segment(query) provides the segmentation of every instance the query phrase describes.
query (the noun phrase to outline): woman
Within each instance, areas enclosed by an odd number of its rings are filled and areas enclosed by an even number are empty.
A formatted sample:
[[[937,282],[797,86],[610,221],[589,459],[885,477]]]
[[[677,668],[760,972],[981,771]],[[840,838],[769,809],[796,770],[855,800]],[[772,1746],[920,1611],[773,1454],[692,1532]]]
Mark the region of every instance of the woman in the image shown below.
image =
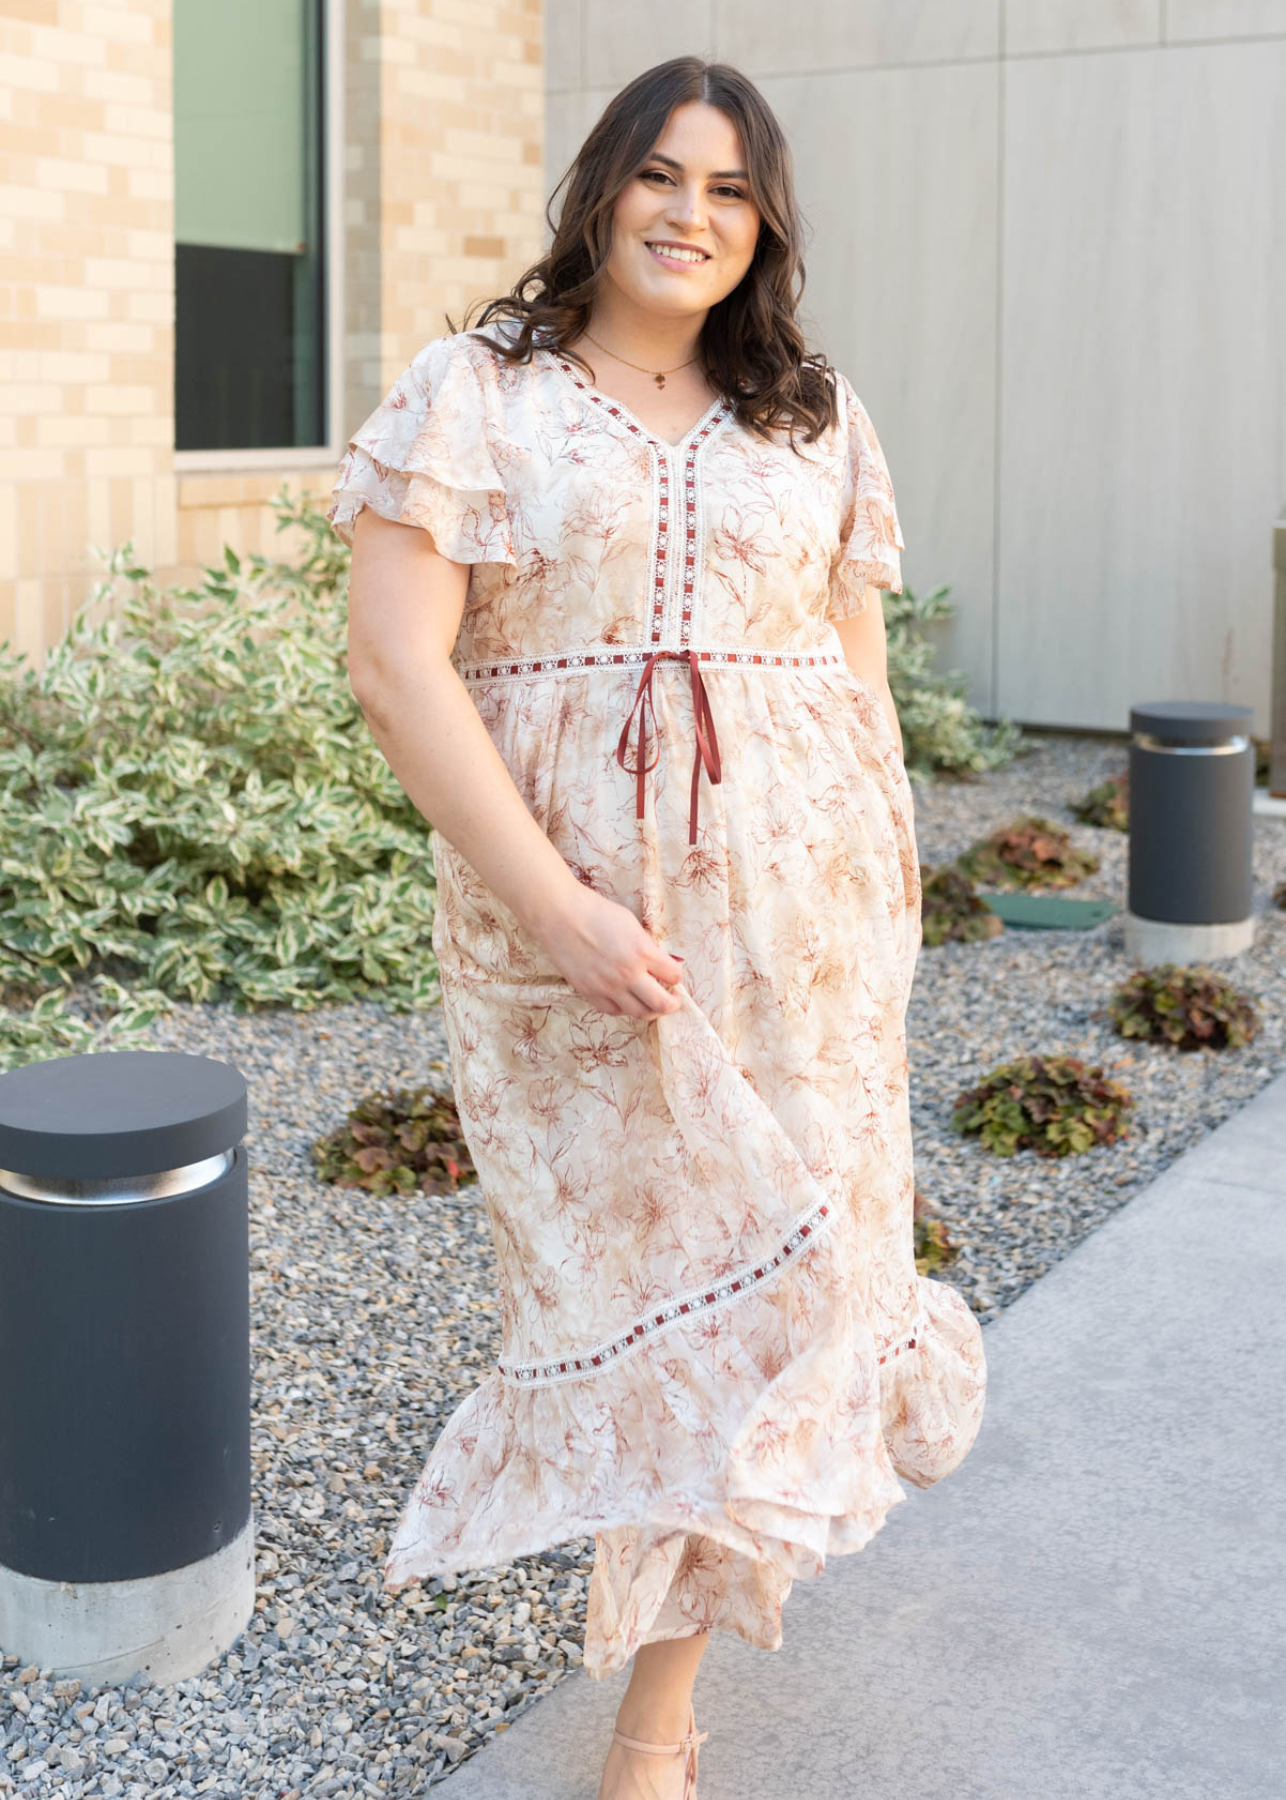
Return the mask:
[[[792,1580],[866,1544],[896,1503],[957,1467],[976,1437],[986,1388],[980,1328],[959,1293],[916,1272],[904,1016],[921,934],[912,802],[886,670],[880,589],[902,590],[895,500],[876,433],[849,381],[804,348],[794,312],[803,275],[788,146],[761,94],[731,67],[684,56],[644,73],[611,102],[579,153],[549,255],[467,330],[430,341],[350,442],[328,517],[351,546],[350,679],[381,750],[432,829],[438,895],[433,934],[459,1110],[486,1203],[499,1266],[502,1351],[496,1370],[454,1411],[419,1478],[384,1567],[387,1592],[431,1574],[495,1565],[594,1532],[584,1665],[598,1679],[633,1663],[599,1789],[601,1800],[692,1800],[699,1742],[690,1697],[712,1628],[775,1650]]]

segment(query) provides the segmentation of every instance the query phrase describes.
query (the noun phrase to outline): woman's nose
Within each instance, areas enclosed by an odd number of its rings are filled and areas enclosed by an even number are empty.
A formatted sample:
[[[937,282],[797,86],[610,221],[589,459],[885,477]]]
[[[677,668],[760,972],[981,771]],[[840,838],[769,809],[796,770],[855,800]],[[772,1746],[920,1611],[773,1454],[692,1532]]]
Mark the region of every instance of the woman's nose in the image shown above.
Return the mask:
[[[670,214],[677,224],[682,223],[688,230],[704,222],[702,197],[698,192],[677,194],[672,200]]]

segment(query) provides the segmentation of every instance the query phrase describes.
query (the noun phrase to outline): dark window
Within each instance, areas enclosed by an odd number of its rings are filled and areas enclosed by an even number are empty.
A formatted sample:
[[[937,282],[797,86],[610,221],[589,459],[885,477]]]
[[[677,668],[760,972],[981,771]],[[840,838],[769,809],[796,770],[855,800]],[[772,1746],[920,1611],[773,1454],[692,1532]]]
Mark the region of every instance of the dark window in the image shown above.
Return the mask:
[[[322,0],[174,0],[174,43],[176,323],[175,328],[175,448],[181,450],[308,447],[325,444],[325,340]]]

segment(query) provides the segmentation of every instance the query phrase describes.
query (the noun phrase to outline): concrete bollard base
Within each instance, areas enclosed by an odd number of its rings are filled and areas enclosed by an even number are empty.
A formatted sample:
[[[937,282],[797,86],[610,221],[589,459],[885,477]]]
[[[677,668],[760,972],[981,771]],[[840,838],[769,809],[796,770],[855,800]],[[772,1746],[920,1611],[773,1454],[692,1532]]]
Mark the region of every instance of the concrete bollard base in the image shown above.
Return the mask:
[[[79,1678],[88,1686],[123,1684],[140,1671],[155,1683],[171,1683],[199,1673],[234,1644],[253,1616],[255,1592],[253,1512],[238,1538],[196,1563],[136,1580],[73,1583],[37,1578],[0,1566],[0,1651],[54,1672],[54,1678]]]
[[[1239,954],[1251,948],[1255,938],[1255,923],[1253,915],[1244,920],[1212,924],[1178,923],[1144,918],[1123,909],[1125,953],[1139,965],[1151,967],[1164,963],[1189,964]]]

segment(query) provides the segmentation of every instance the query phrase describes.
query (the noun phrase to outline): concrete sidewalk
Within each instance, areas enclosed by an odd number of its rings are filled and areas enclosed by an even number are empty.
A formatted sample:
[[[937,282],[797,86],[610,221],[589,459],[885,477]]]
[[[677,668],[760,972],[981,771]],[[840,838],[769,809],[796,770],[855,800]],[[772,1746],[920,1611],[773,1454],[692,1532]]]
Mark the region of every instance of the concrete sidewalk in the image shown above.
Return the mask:
[[[931,1490],[913,1489],[863,1551],[830,1561],[820,1578],[796,1581],[784,1608],[784,1647],[769,1653],[717,1632],[702,1662],[695,1693],[698,1727],[712,1734],[701,1750],[701,1800],[1135,1800],[1267,1800],[1286,1791],[1286,1075],[1148,1186],[986,1328],[989,1392],[981,1433],[964,1465]],[[443,1784],[451,1800],[592,1800],[629,1670],[599,1683],[577,1671]]]

